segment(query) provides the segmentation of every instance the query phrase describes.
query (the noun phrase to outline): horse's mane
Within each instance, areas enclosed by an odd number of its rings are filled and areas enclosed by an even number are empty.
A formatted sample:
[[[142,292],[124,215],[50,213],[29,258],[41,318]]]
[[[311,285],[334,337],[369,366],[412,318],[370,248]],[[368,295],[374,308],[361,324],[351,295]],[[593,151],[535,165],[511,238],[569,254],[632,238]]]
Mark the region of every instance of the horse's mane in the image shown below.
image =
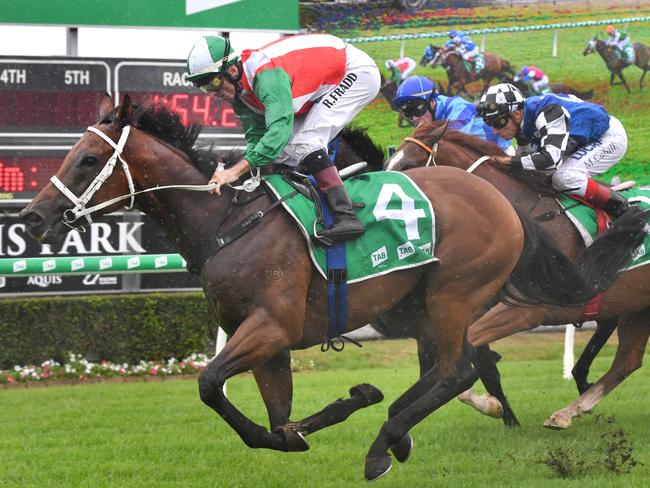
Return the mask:
[[[382,170],[385,157],[385,153],[382,147],[375,144],[367,133],[367,127],[352,127],[348,126],[343,128],[339,135],[363,160],[367,162],[370,168],[377,171]]]
[[[214,150],[212,146],[202,147],[197,147],[196,142],[201,130],[200,126],[192,125],[185,127],[181,122],[180,115],[161,105],[153,104],[137,106],[132,124],[137,128],[151,135],[177,149],[188,156],[191,162],[206,178],[212,175],[218,163],[226,157]]]
[[[471,150],[480,155],[490,155],[503,154],[503,150],[497,144],[457,130],[447,130],[441,139]],[[447,121],[435,121],[421,125],[415,130],[413,137],[423,142],[431,147],[437,141],[434,135],[435,130],[444,125]]]

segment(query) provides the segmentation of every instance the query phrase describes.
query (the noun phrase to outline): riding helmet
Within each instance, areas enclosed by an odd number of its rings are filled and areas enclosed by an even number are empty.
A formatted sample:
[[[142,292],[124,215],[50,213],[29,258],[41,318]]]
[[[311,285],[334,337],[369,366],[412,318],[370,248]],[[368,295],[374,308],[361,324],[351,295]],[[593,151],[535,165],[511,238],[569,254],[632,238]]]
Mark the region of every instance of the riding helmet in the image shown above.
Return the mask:
[[[435,85],[429,78],[421,76],[408,76],[399,86],[395,97],[393,100],[393,106],[399,106],[406,102],[413,101],[430,100],[437,97],[437,93],[435,89]]]
[[[195,82],[201,79],[221,72],[230,64],[238,60],[238,55],[231,46],[229,39],[219,36],[202,36],[192,48],[187,59],[187,69],[188,73],[187,80],[191,82]]]
[[[494,120],[505,117],[522,106],[525,101],[525,97],[519,89],[510,83],[501,83],[489,87],[480,99],[477,109],[477,114],[485,120]]]

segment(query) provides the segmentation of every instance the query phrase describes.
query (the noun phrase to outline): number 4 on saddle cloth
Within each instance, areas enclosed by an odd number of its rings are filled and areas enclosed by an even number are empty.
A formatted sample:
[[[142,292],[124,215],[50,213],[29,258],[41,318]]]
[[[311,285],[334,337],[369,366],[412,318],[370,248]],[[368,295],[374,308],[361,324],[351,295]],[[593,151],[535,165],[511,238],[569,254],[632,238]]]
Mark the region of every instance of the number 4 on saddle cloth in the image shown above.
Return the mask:
[[[559,196],[558,201],[565,211],[568,217],[574,225],[580,234],[586,246],[589,246],[598,236],[598,224],[596,211],[591,207],[587,205],[576,205],[576,200],[567,196]],[[650,208],[650,187],[634,187],[619,192],[632,204],[636,204],[644,210]],[[643,244],[635,251],[631,264],[627,269],[633,268],[650,263],[650,236],[646,235]]]
[[[366,230],[358,239],[344,242],[348,261],[347,282],[353,283],[401,269],[422,265],[437,260],[433,256],[435,241],[435,219],[432,204],[407,175],[397,172],[372,172],[347,179],[344,184],[353,202],[364,202],[364,207],[355,209]],[[312,239],[317,231],[315,202],[299,194],[281,203],[298,224],[307,240],[312,261],[320,274],[327,279],[326,248],[315,244]],[[279,198],[294,192],[295,188],[280,175],[271,175],[264,178],[274,194]]]

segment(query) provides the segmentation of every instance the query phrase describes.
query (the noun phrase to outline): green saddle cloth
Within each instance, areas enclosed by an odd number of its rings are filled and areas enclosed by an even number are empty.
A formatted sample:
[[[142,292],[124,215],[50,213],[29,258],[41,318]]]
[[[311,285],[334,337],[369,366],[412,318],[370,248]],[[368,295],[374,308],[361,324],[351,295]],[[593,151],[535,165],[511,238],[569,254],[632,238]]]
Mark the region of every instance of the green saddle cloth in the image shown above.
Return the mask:
[[[345,180],[345,186],[353,202],[364,202],[365,208],[356,209],[356,215],[364,224],[366,231],[359,239],[345,242],[347,257],[347,282],[352,283],[399,270],[423,265],[438,260],[433,255],[435,244],[435,217],[431,203],[410,178],[401,172],[383,171],[365,174]],[[300,193],[281,203],[298,224],[306,238],[312,260],[321,275],[326,279],[326,248],[312,243],[316,221],[316,212],[314,203]],[[276,196],[281,197],[291,193],[295,190],[281,175],[272,175],[264,178]]]
[[[581,235],[586,246],[590,246],[597,237],[597,232],[596,211],[592,208],[582,204],[575,206],[577,201],[567,196],[561,196],[557,200],[563,208],[568,209],[567,215]],[[650,208],[650,187],[634,187],[620,192],[620,193],[626,197],[630,203],[634,203],[645,209]],[[645,250],[650,249],[650,236],[646,235],[643,244],[636,250],[631,264],[625,269],[629,269],[650,263],[650,254]]]

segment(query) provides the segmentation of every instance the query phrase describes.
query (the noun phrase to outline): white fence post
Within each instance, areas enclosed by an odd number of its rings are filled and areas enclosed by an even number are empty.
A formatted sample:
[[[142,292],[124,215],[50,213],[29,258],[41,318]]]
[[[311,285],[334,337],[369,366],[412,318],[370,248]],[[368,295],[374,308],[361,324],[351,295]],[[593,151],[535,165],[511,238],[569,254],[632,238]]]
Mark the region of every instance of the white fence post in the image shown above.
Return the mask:
[[[486,39],[486,35],[484,33],[481,40],[481,52],[484,52],[485,50]]]
[[[575,328],[573,324],[567,324],[565,327],[565,345],[563,361],[563,378],[569,380],[572,378],[571,370],[573,369],[574,361],[574,350]]]
[[[554,31],[553,42],[552,57],[557,57],[558,37],[558,30],[556,30]]]
[[[216,341],[215,354],[215,358],[225,346],[227,341],[227,335],[223,329],[219,327]],[[226,395],[226,384],[224,381],[223,390],[224,395]]]

